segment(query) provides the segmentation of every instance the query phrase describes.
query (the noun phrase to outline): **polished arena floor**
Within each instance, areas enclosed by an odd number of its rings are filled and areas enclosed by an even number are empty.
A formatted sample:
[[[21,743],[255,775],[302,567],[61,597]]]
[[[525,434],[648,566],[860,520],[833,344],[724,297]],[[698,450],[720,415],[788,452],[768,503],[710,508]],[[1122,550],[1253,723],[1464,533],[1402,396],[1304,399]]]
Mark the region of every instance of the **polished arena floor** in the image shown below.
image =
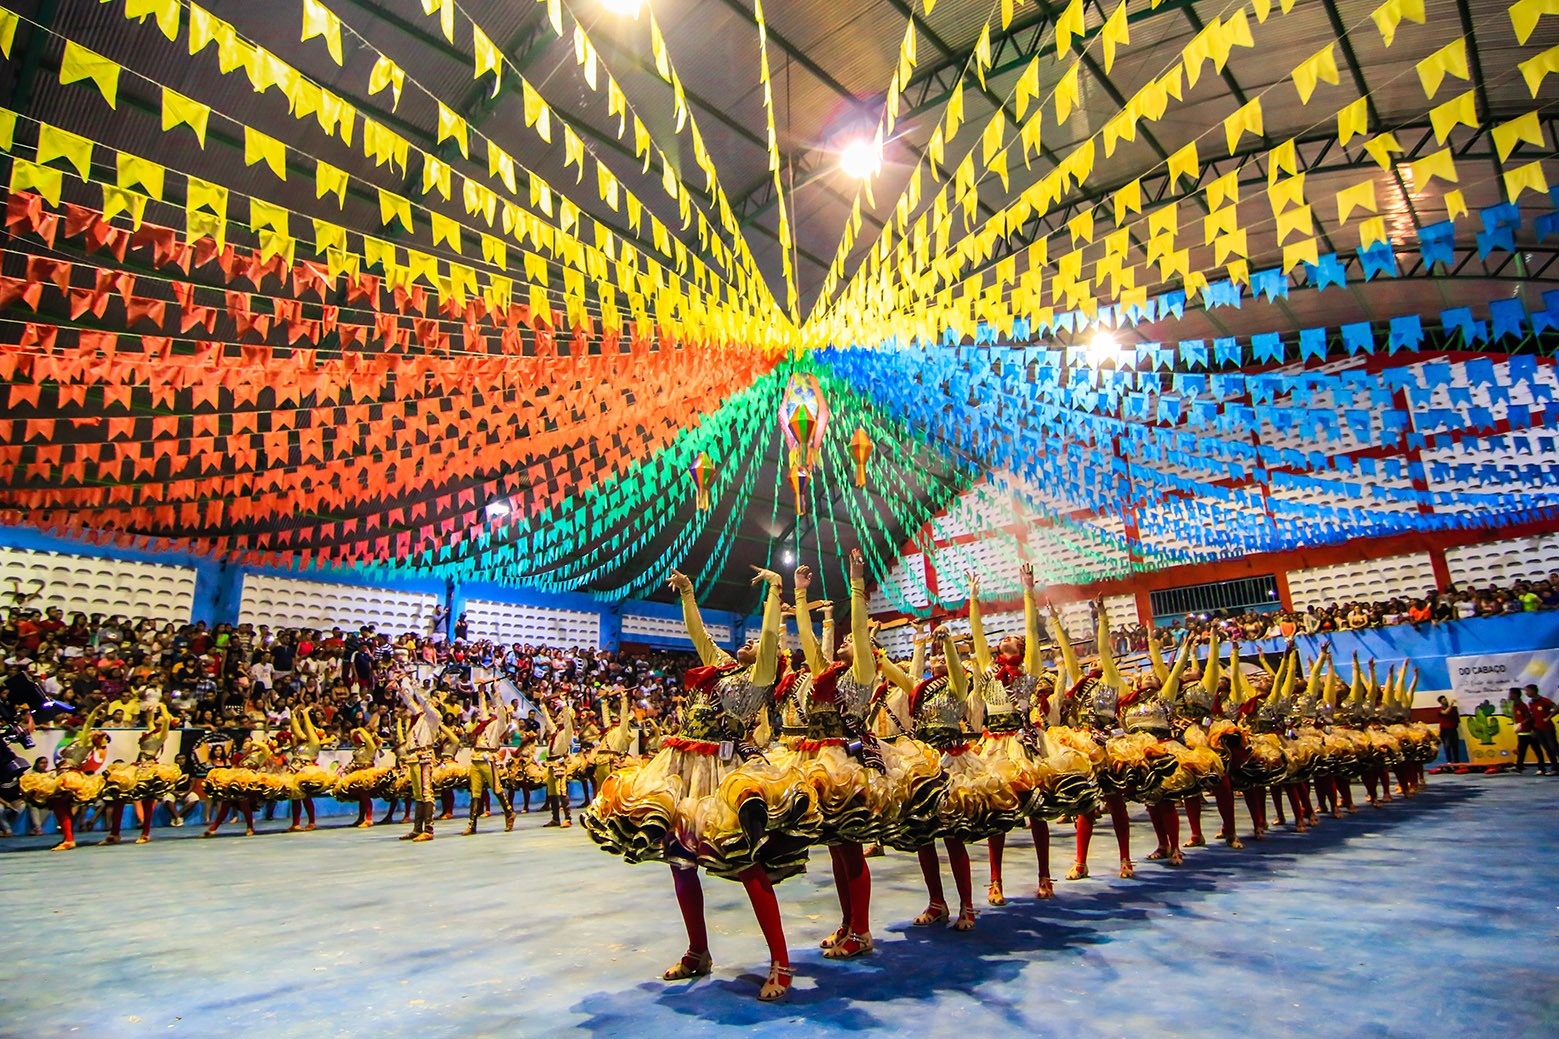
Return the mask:
[[[595,849],[580,829],[546,830],[534,812],[507,836],[489,818],[478,837],[458,838],[459,823],[441,823],[437,841],[415,846],[394,840],[401,827],[193,840],[199,829],[159,830],[153,843],[45,855],[43,838],[0,840],[0,1036],[221,1036],[282,1037],[794,1036],[1275,1037],[1402,1038],[1559,1036],[1559,990],[1554,981],[1559,780],[1528,776],[1433,777],[1424,796],[1333,822],[1306,836],[1278,833],[1244,851],[1194,849],[1179,870],[1140,861],[1152,844],[1145,821],[1135,831],[1139,879],[1114,879],[1114,842],[1104,827],[1093,844],[1093,880],[1059,884],[1053,903],[1031,899],[1032,844],[1017,834],[1008,849],[1007,908],[983,910],[972,934],[906,926],[926,901],[914,858],[896,853],[873,861],[877,953],[849,964],[825,962],[815,944],[837,921],[826,856],[815,852],[813,872],[779,888],[798,976],[788,1001],[764,1006],[751,998],[768,962],[739,885],[705,880],[716,972],[690,985],[655,980],[683,949],[683,934],[664,867],[628,865]],[[1071,828],[1057,828],[1052,849],[1059,873],[1070,858]],[[976,886],[983,907],[984,848],[974,848]]]

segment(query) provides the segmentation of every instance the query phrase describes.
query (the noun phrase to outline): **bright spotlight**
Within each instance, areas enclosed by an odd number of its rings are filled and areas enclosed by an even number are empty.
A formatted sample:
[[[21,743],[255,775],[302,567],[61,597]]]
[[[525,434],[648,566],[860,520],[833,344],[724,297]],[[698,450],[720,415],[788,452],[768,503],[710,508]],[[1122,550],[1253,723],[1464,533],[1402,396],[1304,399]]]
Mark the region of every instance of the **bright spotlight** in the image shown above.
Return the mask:
[[[603,6],[613,13],[638,19],[644,0],[601,0]]]
[[[1102,331],[1096,333],[1085,349],[1085,354],[1090,365],[1097,368],[1108,362],[1117,360],[1120,347],[1114,336]]]
[[[786,549],[782,554],[782,562],[786,565],[793,565],[795,562],[795,554],[791,549]]]
[[[510,503],[504,499],[495,499],[486,505],[484,510],[487,520],[498,519],[509,516],[513,511]]]
[[[872,139],[859,138],[847,143],[840,153],[840,168],[848,175],[856,179],[867,179],[873,176],[880,170],[882,159],[882,150]]]

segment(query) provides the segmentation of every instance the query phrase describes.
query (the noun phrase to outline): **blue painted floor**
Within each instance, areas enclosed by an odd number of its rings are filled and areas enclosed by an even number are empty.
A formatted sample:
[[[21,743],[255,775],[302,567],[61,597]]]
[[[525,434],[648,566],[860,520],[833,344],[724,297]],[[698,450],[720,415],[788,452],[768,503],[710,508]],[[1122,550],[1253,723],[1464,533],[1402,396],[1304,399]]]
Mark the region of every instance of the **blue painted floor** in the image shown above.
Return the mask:
[[[1046,904],[1028,899],[1034,857],[1027,836],[1014,835],[1007,856],[1008,907],[983,911],[972,934],[907,927],[926,901],[914,858],[896,853],[873,861],[877,954],[848,964],[826,962],[815,947],[838,917],[825,854],[814,853],[814,871],[779,888],[798,976],[788,1001],[764,1006],[751,999],[768,961],[739,884],[705,881],[716,968],[713,977],[672,986],[653,979],[682,952],[683,933],[664,867],[629,867],[595,849],[580,830],[542,829],[535,813],[507,836],[489,818],[478,837],[457,838],[460,823],[440,823],[437,841],[416,846],[394,840],[401,827],[194,840],[197,829],[159,830],[152,844],[44,854],[45,839],[0,840],[0,1036],[310,1037],[765,1036],[826,1035],[1104,1037],[1359,1037],[1363,1039],[1559,1036],[1554,940],[1559,929],[1554,888],[1559,780],[1529,776],[1432,777],[1428,793],[1297,835],[1278,833],[1244,851],[1194,849],[1179,870],[1140,861],[1152,844],[1145,822],[1137,828],[1138,880],[1113,878],[1114,843],[1104,827],[1092,846],[1094,880],[1058,884],[1059,898]],[[1061,872],[1070,857],[1070,828],[1057,827],[1052,854]],[[976,881],[983,904],[984,850],[975,848]]]

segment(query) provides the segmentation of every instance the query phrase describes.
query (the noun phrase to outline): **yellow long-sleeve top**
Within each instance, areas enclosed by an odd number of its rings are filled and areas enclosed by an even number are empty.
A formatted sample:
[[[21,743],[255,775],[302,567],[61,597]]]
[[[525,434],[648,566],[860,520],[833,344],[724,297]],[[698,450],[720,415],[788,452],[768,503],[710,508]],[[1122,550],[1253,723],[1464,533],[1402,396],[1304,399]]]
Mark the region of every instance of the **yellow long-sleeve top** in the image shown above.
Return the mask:
[[[847,673],[838,676],[833,692],[838,713],[852,721],[859,728],[864,726],[877,680],[876,656],[871,649],[868,608],[864,581],[851,579],[851,629],[852,663]],[[829,661],[823,655],[812,630],[809,605],[804,593],[797,592],[797,618],[803,650],[814,676],[821,675],[829,666]]]
[[[984,630],[982,613],[977,597],[971,596],[969,602],[969,617],[977,666],[976,679],[968,710],[971,724],[978,729],[981,714],[986,715],[986,726],[1001,729],[1020,728],[1027,719],[1033,704],[1033,695],[1042,666],[1039,650],[1039,622],[1037,605],[1032,589],[1025,588],[1025,648],[1020,675],[1014,674],[1010,661],[999,661],[995,659]]]
[[[781,600],[779,584],[771,581],[766,599],[754,663],[748,668],[736,668],[732,657],[717,647],[709,637],[690,588],[682,591],[682,604],[689,635],[705,665],[720,668],[723,672],[712,684],[689,690],[692,695],[684,718],[683,735],[688,739],[703,742],[746,736],[756,724],[763,709],[769,705],[777,676],[781,625]]]

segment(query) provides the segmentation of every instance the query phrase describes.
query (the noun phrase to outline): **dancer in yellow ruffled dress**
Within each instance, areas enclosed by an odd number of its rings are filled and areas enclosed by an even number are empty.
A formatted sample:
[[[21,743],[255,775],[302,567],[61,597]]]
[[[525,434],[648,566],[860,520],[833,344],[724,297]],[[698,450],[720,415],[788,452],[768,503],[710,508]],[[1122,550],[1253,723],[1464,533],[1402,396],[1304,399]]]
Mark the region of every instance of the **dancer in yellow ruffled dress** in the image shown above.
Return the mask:
[[[1173,705],[1180,699],[1180,688],[1191,657],[1189,639],[1180,649],[1173,664],[1162,678],[1153,669],[1138,675],[1135,689],[1123,703],[1122,722],[1127,736],[1146,735],[1158,741],[1159,748],[1168,751],[1175,761],[1175,768],[1159,785],[1145,787],[1139,798],[1145,802],[1159,845],[1146,858],[1176,866],[1184,862],[1179,839],[1179,817],[1177,803],[1201,792],[1223,774],[1222,762],[1203,740],[1192,744],[1177,738]]]
[[[823,828],[815,793],[795,768],[780,768],[766,761],[749,739],[771,699],[780,672],[781,584],[778,574],[759,568],[755,581],[768,584],[760,636],[745,643],[733,658],[716,646],[704,628],[689,578],[673,570],[669,581],[680,597],[688,633],[704,664],[686,675],[687,700],[680,734],[665,737],[662,750],[649,762],[631,763],[609,777],[581,818],[589,834],[602,847],[631,861],[669,861],[688,938],[688,951],[664,976],[668,981],[708,974],[711,964],[698,868],[743,883],[770,951],[771,967],[758,999],[767,1001],[783,997],[793,977],[773,884],[805,870],[808,846],[819,838]]]
[[[375,764],[378,750],[382,743],[379,737],[366,727],[358,727],[351,730],[352,756],[335,783],[334,794],[337,800],[348,803],[356,801],[360,810],[353,826],[357,828],[369,828],[374,825],[372,800],[392,773],[393,769]]]
[[[857,549],[850,554],[851,634],[836,648],[832,661],[826,658],[812,628],[808,595],[812,572],[804,565],[795,570],[796,619],[807,668],[787,677],[788,695],[781,697],[789,736],[782,736],[783,747],[768,753],[777,767],[798,769],[815,792],[822,821],[820,842],[828,846],[841,913],[841,926],[821,943],[826,959],[847,959],[871,951],[870,916],[871,881],[862,846],[878,840],[895,826],[898,811],[916,803],[917,787],[934,786],[938,771],[915,750],[876,740],[867,726],[877,682],[876,658],[871,646],[867,610],[864,556]]]
[[[969,618],[976,661],[974,699],[983,712],[983,734],[977,749],[982,758],[1017,794],[1033,835],[1038,867],[1037,898],[1055,897],[1050,873],[1048,816],[1085,810],[1098,803],[1089,760],[1078,752],[1049,743],[1043,730],[1054,688],[1054,677],[1045,671],[1039,647],[1042,640],[1032,565],[1024,562],[1019,572],[1023,589],[1025,634],[1000,638],[993,656],[985,632],[979,598],[979,576],[969,573]],[[991,906],[1005,905],[1002,871],[1006,832],[994,834],[988,840],[990,879],[986,898]]]
[[[293,742],[288,758],[288,791],[291,796],[291,823],[288,832],[316,829],[316,812],[313,798],[328,793],[334,788],[336,777],[317,763],[322,744],[321,735],[311,716],[312,706],[298,706],[292,710],[289,721]],[[300,825],[302,816],[306,812],[308,819],[307,826]]]
[[[173,722],[165,703],[159,701],[148,717],[148,727],[139,738],[137,761],[132,765],[114,765],[104,771],[104,795],[110,802],[108,806],[110,833],[103,844],[119,844],[123,810],[126,804],[135,803],[141,816],[141,832],[135,843],[142,844],[150,841],[154,815],[157,804],[172,792],[183,777],[182,770],[176,764],[164,764],[159,761]]]
[[[62,839],[50,851],[66,851],[76,848],[74,833],[75,814],[79,809],[96,801],[102,793],[104,781],[99,772],[108,743],[108,734],[93,729],[104,708],[100,705],[90,711],[72,739],[58,750],[56,767],[53,773],[26,772],[19,778],[20,789],[30,803],[53,810]]]
[[[278,800],[284,785],[270,771],[274,751],[270,744],[263,740],[251,738],[245,742],[236,756],[236,764],[230,767],[212,769],[205,779],[214,799],[220,801],[216,816],[202,836],[211,838],[236,807],[245,820],[245,836],[254,836],[254,811],[258,800]]]

